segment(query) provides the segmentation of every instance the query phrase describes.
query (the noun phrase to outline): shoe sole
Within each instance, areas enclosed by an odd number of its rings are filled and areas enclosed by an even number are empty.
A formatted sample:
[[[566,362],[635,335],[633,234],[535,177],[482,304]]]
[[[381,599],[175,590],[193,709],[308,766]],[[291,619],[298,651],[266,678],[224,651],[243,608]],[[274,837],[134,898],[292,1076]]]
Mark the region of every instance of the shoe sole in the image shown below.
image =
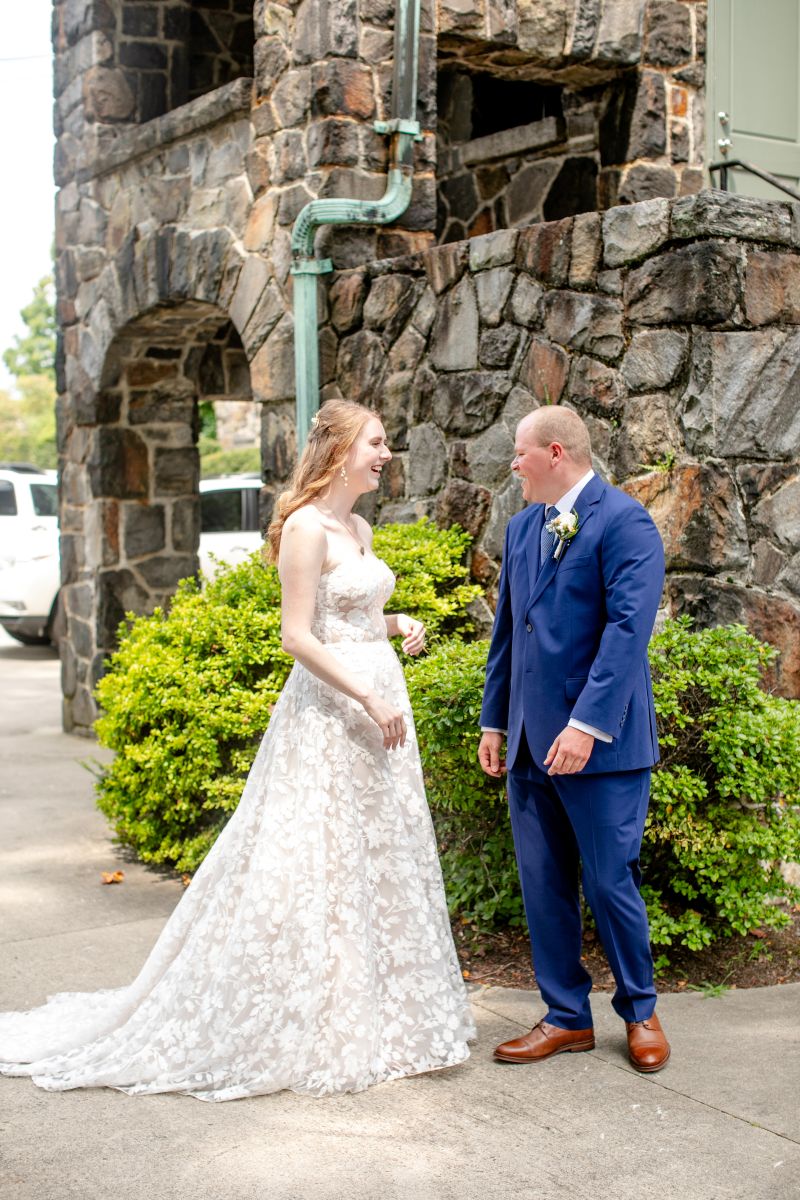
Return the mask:
[[[500,1062],[504,1062],[522,1065],[533,1064],[545,1061],[550,1058],[558,1054],[568,1052],[572,1053],[589,1051],[595,1049],[595,1040],[589,1042],[577,1043],[556,1049],[545,1055],[534,1058],[528,1057],[518,1057],[510,1055],[506,1055],[494,1054],[494,1060]]]
[[[655,1073],[662,1069],[666,1066],[671,1056],[671,1049],[667,1054],[663,1061],[656,1065],[650,1066],[643,1066],[636,1064],[629,1056],[629,1061],[632,1067],[639,1073]]]

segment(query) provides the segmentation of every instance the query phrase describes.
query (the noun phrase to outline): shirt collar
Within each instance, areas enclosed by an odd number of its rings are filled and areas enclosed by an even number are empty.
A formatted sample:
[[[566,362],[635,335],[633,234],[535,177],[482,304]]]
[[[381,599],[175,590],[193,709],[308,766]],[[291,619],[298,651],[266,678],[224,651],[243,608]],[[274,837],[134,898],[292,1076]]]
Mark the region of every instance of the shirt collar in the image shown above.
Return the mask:
[[[594,476],[595,472],[590,468],[584,476],[576,482],[570,490],[566,493],[556,502],[555,506],[560,514],[571,512],[580,494]]]

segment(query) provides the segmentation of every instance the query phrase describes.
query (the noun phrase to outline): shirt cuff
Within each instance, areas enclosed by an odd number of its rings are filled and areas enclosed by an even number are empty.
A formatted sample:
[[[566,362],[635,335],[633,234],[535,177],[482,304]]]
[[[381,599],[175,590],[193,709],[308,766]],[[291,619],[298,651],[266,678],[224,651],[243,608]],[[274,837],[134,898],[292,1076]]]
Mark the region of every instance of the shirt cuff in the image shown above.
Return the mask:
[[[481,726],[481,732],[489,732],[498,733],[504,735],[508,732],[506,731],[508,730],[491,727],[487,727]]]
[[[592,736],[599,741],[606,743],[612,743],[613,739],[611,735],[592,726],[578,720],[569,718],[568,725]]]

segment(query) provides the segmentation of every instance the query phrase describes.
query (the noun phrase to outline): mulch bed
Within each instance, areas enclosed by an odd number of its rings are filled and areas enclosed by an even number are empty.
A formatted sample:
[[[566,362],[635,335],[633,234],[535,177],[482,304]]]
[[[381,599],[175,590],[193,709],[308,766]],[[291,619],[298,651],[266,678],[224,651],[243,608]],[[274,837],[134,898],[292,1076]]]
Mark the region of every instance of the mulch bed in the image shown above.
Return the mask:
[[[747,935],[722,939],[697,954],[677,949],[672,952],[670,966],[657,977],[657,987],[660,992],[691,990],[750,988],[800,981],[800,908],[791,911],[791,923],[781,930],[758,930]],[[508,930],[491,934],[479,934],[468,925],[456,921],[453,931],[464,976],[469,983],[528,989],[537,986],[531,965],[529,943],[526,931]],[[598,938],[593,930],[586,930],[583,961],[593,978],[593,991],[614,991],[615,984]]]

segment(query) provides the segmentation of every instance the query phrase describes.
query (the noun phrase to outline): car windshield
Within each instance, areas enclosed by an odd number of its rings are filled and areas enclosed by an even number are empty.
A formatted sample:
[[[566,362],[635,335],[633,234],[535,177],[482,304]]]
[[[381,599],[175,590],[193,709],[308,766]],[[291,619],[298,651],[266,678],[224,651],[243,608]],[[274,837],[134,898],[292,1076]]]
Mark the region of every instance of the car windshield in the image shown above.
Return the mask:
[[[242,530],[242,496],[241,489],[226,489],[201,494],[201,529],[203,533],[226,532],[238,532]]]
[[[31,483],[30,488],[34,514],[40,516],[54,517],[58,515],[57,488],[55,484]]]
[[[16,516],[18,512],[15,492],[13,482],[6,480],[0,480],[0,516]]]

